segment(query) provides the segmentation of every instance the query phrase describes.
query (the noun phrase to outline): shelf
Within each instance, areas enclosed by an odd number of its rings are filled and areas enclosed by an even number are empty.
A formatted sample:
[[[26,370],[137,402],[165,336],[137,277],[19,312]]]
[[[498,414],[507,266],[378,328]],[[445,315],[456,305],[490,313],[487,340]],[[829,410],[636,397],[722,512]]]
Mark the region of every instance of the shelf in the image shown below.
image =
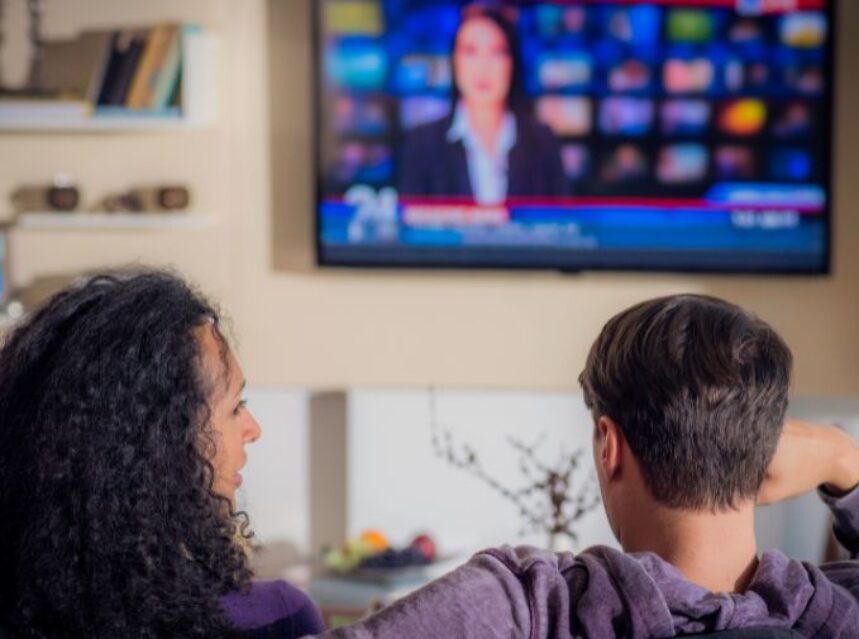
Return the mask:
[[[175,213],[153,212],[127,213],[82,213],[30,212],[19,214],[15,224],[16,228],[28,230],[103,230],[107,231],[116,230],[151,231],[181,229],[194,230],[214,227],[214,220],[211,215],[196,213]]]
[[[0,131],[7,132],[25,132],[30,133],[53,132],[87,132],[156,131],[163,130],[172,131],[186,129],[199,129],[210,125],[210,122],[192,119],[181,116],[132,116],[126,117],[120,116],[100,117],[96,116],[77,119],[64,119],[31,117],[5,120],[0,120]]]

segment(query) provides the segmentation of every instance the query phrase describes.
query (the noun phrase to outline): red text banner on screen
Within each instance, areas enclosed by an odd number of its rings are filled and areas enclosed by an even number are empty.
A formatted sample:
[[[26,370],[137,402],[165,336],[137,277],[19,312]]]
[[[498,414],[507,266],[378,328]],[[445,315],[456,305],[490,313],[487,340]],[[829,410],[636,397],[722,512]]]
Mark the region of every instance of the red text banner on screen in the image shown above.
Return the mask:
[[[647,4],[671,6],[735,9],[739,12],[752,15],[793,12],[800,10],[823,10],[826,5],[826,0],[648,0]],[[585,0],[588,4],[636,5],[642,4],[642,0]],[[556,4],[569,4],[565,2],[556,2]]]

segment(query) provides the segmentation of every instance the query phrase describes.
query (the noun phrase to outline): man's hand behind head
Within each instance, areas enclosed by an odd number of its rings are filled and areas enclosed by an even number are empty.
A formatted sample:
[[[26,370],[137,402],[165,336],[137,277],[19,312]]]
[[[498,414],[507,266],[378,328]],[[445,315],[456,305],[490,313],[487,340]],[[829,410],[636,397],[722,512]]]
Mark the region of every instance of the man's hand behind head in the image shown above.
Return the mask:
[[[775,455],[767,470],[764,482],[758,494],[758,504],[769,504],[801,495],[822,486],[833,494],[844,494],[859,485],[859,444],[844,431],[836,427],[788,419],[781,435]]]

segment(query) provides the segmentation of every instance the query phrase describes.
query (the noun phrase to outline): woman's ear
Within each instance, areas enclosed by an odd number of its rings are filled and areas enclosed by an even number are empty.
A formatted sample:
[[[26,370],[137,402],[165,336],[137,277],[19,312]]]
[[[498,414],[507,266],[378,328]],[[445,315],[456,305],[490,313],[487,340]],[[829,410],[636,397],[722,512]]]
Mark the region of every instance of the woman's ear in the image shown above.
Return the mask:
[[[596,436],[599,441],[599,458],[595,461],[600,465],[604,478],[610,481],[618,476],[621,471],[623,437],[618,426],[610,417],[603,415],[598,419]]]

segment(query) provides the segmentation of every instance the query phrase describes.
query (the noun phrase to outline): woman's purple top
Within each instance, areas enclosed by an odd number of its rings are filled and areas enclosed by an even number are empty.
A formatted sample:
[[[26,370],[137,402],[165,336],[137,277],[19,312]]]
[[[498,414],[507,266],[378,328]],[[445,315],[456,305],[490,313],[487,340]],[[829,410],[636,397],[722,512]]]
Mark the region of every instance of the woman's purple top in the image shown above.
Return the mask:
[[[229,620],[248,638],[271,639],[294,639],[322,632],[324,628],[319,611],[306,594],[284,581],[255,581],[247,594],[232,593],[224,597],[222,604]]]

